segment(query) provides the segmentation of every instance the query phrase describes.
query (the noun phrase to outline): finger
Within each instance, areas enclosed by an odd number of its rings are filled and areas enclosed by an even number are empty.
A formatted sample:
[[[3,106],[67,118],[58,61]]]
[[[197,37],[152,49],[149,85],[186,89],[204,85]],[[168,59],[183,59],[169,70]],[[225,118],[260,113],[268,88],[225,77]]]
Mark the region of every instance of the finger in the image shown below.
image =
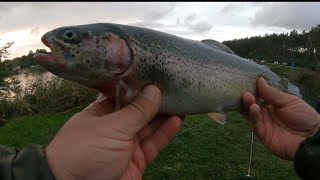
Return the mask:
[[[252,104],[256,103],[255,97],[249,92],[246,92],[243,94],[242,95],[243,108],[242,109],[243,113],[248,114],[249,112],[249,108]]]
[[[146,137],[153,133],[167,120],[173,116],[164,115],[160,115],[162,116],[158,116],[142,129],[138,134],[138,140],[141,140]],[[186,116],[180,116],[178,117],[182,120],[180,121],[184,121],[185,117]]]
[[[157,116],[140,131],[139,130],[138,136],[138,140],[141,140],[146,137],[153,133],[171,116]]]
[[[159,110],[161,99],[161,91],[155,86],[151,85],[144,88],[140,94],[128,105],[116,112],[111,114],[106,118],[112,118],[117,120],[114,124],[114,126],[119,128],[126,133],[132,137],[151,121]]]
[[[110,102],[106,96],[102,95],[97,100],[92,103],[82,111],[79,113],[82,117],[84,116],[91,117],[100,117],[110,113],[113,112],[114,108],[114,104],[111,101]]]
[[[263,99],[268,103],[270,103],[276,106],[280,106],[285,105],[293,101],[297,101],[297,97],[283,92],[272,87],[268,85],[264,78],[259,78],[258,81],[258,92],[259,96]]]
[[[252,122],[252,125],[255,125],[260,119],[260,110],[261,112],[259,105],[255,104],[251,104],[253,105],[250,105],[249,110],[249,120],[251,124]]]
[[[146,164],[150,164],[161,151],[162,150],[167,147],[169,143],[176,135],[179,130],[180,130],[181,126],[182,119],[180,117],[176,116],[172,116],[156,131],[148,137],[145,138],[141,143],[141,147],[143,152],[144,152]]]
[[[264,123],[262,118],[260,106],[256,104],[252,104],[249,108],[249,114],[247,119],[251,129],[256,135],[258,139],[259,139],[262,143],[265,135],[265,130]]]

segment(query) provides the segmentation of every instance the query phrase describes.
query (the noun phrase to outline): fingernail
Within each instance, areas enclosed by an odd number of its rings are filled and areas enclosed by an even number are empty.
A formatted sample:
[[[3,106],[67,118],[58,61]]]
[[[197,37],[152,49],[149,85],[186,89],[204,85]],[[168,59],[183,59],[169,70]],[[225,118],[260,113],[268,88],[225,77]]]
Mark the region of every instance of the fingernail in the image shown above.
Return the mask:
[[[269,86],[266,80],[262,77],[261,78],[264,84],[266,84],[267,87],[269,87]]]
[[[172,121],[174,122],[172,122],[173,126],[178,127],[181,125],[182,119],[181,118],[177,116],[178,117],[173,117]]]
[[[109,98],[106,98],[108,97],[102,94],[99,94],[99,95],[96,101],[95,101],[88,105],[85,109],[90,108],[92,107],[90,106],[92,106],[96,103],[102,102],[103,101]]]
[[[108,96],[103,95],[100,95],[95,102],[101,102],[109,98],[106,97]]]
[[[139,93],[139,95],[144,97],[145,98],[146,98],[151,101],[154,102],[156,101],[158,96],[159,96],[159,90],[156,88],[158,87],[152,86],[151,85],[146,87]]]

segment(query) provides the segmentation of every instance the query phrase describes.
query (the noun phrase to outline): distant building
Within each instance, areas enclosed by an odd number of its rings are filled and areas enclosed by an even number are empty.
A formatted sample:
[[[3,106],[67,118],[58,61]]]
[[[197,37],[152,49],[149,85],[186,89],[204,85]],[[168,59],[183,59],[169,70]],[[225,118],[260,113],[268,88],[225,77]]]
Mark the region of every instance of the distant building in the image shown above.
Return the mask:
[[[287,66],[289,64],[286,62],[281,63],[282,65]]]
[[[273,62],[273,64],[280,64],[278,63],[280,62],[277,61]]]

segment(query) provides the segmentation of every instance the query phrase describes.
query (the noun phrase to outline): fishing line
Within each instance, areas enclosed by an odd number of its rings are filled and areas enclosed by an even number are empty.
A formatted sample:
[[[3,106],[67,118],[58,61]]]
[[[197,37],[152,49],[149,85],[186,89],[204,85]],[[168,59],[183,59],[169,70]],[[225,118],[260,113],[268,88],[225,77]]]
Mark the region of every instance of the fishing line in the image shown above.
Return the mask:
[[[183,132],[177,134],[175,138],[176,138],[181,135],[195,128],[200,126],[200,125],[204,124],[209,121],[211,121],[209,120],[211,119],[207,120],[191,128],[190,128]]]
[[[251,169],[252,159],[253,145],[253,137],[254,135],[252,131],[251,134],[251,142],[250,153],[249,164],[248,171],[246,176],[251,177],[250,172],[251,174]]]

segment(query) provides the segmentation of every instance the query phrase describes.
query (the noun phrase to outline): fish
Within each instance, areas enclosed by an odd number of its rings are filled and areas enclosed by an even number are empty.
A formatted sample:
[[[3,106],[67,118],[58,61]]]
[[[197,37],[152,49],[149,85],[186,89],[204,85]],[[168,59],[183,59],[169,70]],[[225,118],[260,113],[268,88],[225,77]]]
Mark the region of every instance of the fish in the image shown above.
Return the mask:
[[[96,23],[58,27],[44,34],[40,40],[51,49],[51,54],[38,54],[34,55],[34,61],[57,76],[97,90],[116,103],[115,111],[122,106],[129,104],[146,85],[153,84],[161,90],[162,98],[158,114],[177,115],[207,114],[213,119],[222,124],[226,122],[226,113],[230,111],[241,111],[242,106],[241,95],[245,92],[250,92],[257,96],[256,79],[261,76],[267,81],[269,85],[284,92],[301,97],[299,88],[264,66],[248,60],[237,55],[227,46],[217,41],[210,39],[199,41],[181,37],[149,28],[111,23]]]

